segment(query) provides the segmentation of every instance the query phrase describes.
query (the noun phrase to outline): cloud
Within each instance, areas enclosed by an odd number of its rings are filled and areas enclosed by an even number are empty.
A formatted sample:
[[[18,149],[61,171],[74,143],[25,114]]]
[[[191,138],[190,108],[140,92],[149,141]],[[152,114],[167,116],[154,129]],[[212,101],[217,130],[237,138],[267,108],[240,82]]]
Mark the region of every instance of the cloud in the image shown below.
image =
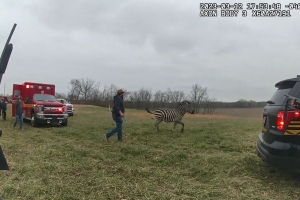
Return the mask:
[[[299,50],[300,42],[298,35],[300,28],[295,25],[300,14],[291,10],[292,18],[252,18],[250,10],[247,17],[225,18],[199,18],[199,1],[181,1],[177,0],[160,1],[156,0],[148,1],[129,0],[119,1],[113,0],[109,1],[91,0],[87,2],[76,0],[50,0],[46,1],[30,0],[27,1],[5,1],[0,3],[1,10],[0,15],[2,27],[0,34],[0,48],[5,42],[13,23],[18,24],[12,39],[14,48],[7,71],[3,77],[2,84],[6,82],[6,89],[11,90],[12,83],[21,83],[27,81],[43,82],[56,84],[58,92],[68,92],[68,82],[73,78],[88,78],[100,82],[102,86],[113,84],[131,91],[140,89],[141,87],[152,88],[153,91],[166,89],[183,90],[188,93],[192,85],[197,83],[209,89],[209,94],[219,100],[233,101],[243,98],[255,100],[267,100],[274,91],[274,84],[283,79],[294,77],[299,74],[297,68],[300,64],[297,58]],[[281,1],[283,6],[288,1]],[[241,3],[236,1],[229,1],[235,3]]]

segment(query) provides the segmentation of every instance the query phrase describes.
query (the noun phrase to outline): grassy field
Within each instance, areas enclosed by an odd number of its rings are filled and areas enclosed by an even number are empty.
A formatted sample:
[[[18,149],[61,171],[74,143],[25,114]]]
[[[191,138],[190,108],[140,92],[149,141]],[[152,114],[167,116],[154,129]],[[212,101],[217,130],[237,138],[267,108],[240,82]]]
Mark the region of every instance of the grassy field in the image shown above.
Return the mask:
[[[262,116],[263,108],[222,108],[220,109],[216,109],[214,113],[214,114],[219,115],[227,115],[236,117],[249,118],[262,118]]]
[[[207,116],[187,114],[184,119],[185,125],[185,132],[180,134],[180,125],[172,135],[171,130],[173,124],[161,123],[160,128],[161,132],[157,135],[154,130],[154,121],[151,115],[143,111],[127,110],[124,126],[125,139],[123,143],[118,143],[115,135],[108,143],[104,138],[106,132],[111,129],[114,125],[107,108],[103,108],[91,106],[75,106],[76,112],[75,116],[69,118],[69,125],[65,127],[52,127],[32,128],[29,123],[25,123],[24,132],[16,131],[10,128],[14,120],[8,113],[8,121],[0,121],[3,132],[0,142],[10,167],[11,171],[0,171],[0,194],[5,200],[10,199],[79,199],[85,200],[100,199],[233,199],[281,199],[299,199],[300,193],[300,187],[299,178],[287,173],[277,172],[273,175],[262,161],[258,158],[255,152],[255,146],[258,134],[261,128],[261,109],[257,109],[257,118],[242,109],[234,112],[228,110],[220,115]]]

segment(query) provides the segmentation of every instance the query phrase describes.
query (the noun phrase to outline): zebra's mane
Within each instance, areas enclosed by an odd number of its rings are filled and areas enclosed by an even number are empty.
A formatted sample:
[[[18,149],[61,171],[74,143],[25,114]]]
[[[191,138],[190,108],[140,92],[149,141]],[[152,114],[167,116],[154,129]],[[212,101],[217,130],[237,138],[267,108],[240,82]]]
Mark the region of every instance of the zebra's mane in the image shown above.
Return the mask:
[[[189,101],[185,100],[181,102],[178,104],[178,107],[182,105],[189,105],[191,103]]]

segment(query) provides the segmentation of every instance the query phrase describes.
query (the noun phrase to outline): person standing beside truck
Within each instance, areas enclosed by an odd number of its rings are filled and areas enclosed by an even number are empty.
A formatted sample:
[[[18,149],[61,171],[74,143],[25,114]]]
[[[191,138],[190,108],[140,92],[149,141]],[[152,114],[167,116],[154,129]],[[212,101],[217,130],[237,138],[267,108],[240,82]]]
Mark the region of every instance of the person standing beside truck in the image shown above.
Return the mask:
[[[22,117],[23,111],[22,98],[20,95],[16,101],[15,107],[16,105],[15,113],[16,111],[15,116],[15,121],[13,125],[13,127],[14,129],[17,124],[19,120],[20,122],[20,130],[23,130],[23,115]]]
[[[4,99],[2,102],[2,118],[5,122],[6,118],[6,113],[7,107],[7,103]]]
[[[2,112],[3,110],[2,105],[3,107],[3,101],[5,100],[1,99],[0,100],[0,116],[2,116]]]

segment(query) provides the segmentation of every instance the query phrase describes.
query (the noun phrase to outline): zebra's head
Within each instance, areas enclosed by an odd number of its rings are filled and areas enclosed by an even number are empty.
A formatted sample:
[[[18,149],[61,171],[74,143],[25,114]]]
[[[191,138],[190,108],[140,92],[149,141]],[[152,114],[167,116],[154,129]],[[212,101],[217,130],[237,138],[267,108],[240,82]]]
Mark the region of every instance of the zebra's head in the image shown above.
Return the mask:
[[[185,100],[181,102],[178,107],[180,110],[183,110],[191,114],[194,114],[194,110],[191,106],[191,103],[189,101]]]

